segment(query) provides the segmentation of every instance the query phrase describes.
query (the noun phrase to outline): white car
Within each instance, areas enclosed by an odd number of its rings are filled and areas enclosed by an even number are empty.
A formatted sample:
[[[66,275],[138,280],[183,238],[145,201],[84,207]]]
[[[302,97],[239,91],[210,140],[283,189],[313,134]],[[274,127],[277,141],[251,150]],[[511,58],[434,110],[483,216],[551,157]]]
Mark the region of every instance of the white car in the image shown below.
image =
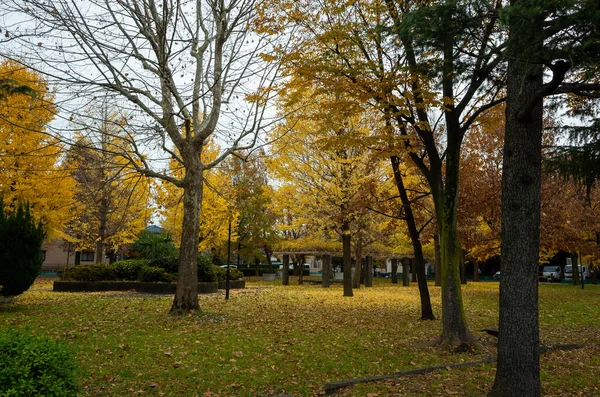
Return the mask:
[[[237,265],[231,264],[229,265],[230,269],[236,269],[238,268]],[[227,268],[229,266],[227,265],[222,265],[219,267],[223,268]]]

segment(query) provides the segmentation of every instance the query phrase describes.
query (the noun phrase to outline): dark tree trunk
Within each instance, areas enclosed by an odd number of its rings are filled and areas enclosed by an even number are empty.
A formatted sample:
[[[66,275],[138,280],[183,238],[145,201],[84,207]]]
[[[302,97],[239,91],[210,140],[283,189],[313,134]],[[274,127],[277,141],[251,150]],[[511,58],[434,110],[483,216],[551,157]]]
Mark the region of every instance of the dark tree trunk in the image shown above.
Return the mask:
[[[541,100],[535,102],[542,88],[543,80],[542,62],[537,61],[536,56],[541,54],[543,39],[541,31],[544,17],[526,19],[521,15],[509,19],[509,35],[505,137],[504,144],[502,186],[502,239],[501,243],[502,273],[500,285],[498,358],[496,377],[489,396],[539,396],[541,392],[539,352],[538,288],[538,261],[540,230],[541,159],[543,109]],[[536,2],[514,0],[510,3],[534,7]]]
[[[283,257],[282,281],[282,285],[289,285],[289,259],[290,259],[288,254],[284,254]]]
[[[597,285],[597,282],[599,270],[597,269],[595,269],[591,271],[591,282],[593,285]],[[593,263],[590,263],[590,268],[593,268]]]
[[[304,266],[305,262],[305,255],[300,255],[299,273],[298,278],[298,285],[303,285]]]
[[[352,274],[351,251],[351,242],[350,227],[348,223],[344,222],[342,226],[342,239],[343,261],[343,281],[344,291],[343,296],[353,297],[352,282]]]
[[[403,286],[410,286],[411,281],[410,278],[410,259],[406,257],[405,257],[401,259],[402,269],[402,276]]]
[[[416,280],[418,282],[421,304],[421,311],[422,319],[435,319],[434,318],[425,272],[425,262],[420,238],[420,234],[416,226],[412,210],[412,206],[405,188],[400,170],[400,159],[395,155],[390,158],[398,192],[403,206],[405,219],[413,247],[414,257],[414,268],[413,273],[415,277],[418,276]],[[436,280],[440,272],[436,268]]]
[[[478,261],[475,261],[474,264],[474,268],[473,281],[478,282],[479,280],[479,265]]]
[[[331,266],[331,256],[329,255],[324,255],[322,259],[323,260],[322,279],[322,284],[323,288],[327,288],[330,286]]]
[[[358,236],[356,241],[355,260],[355,268],[353,280],[353,288],[358,289],[360,288],[361,281],[362,263],[362,235],[359,231]]]
[[[460,270],[461,284],[467,284],[466,264],[464,251],[461,251],[460,258]]]
[[[413,282],[417,282],[417,275],[415,267],[416,265],[414,260],[412,259],[410,259],[409,265],[410,263],[411,281]]]
[[[441,286],[441,259],[440,250],[439,237],[437,231],[434,235],[434,247],[435,261],[434,265],[435,277],[435,286]]]
[[[178,273],[178,280],[176,288],[174,300],[170,311],[171,313],[180,314],[192,310],[199,310],[198,297],[198,279],[197,272],[198,250],[198,238],[201,209],[201,204],[203,192],[203,177],[201,167],[193,167],[189,166],[185,177],[186,185],[184,186],[183,205],[184,209]]]
[[[366,258],[363,258],[361,262],[362,266],[361,265],[360,283],[363,285],[365,285],[365,281],[366,265]]]
[[[391,259],[391,280],[392,284],[397,284],[398,282],[397,277],[398,265],[398,261],[396,258],[392,258],[394,259]]]
[[[367,256],[366,259],[366,268],[364,273],[365,275],[365,287],[372,287],[373,281],[373,257],[371,256]]]

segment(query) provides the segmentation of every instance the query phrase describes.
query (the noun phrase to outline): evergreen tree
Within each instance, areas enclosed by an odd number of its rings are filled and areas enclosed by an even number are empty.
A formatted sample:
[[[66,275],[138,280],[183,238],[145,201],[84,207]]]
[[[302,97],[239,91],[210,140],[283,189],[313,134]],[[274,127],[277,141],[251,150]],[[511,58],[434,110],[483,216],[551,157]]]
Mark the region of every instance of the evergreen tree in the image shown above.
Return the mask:
[[[31,286],[38,274],[44,259],[41,249],[42,243],[46,235],[40,222],[36,222],[31,213],[28,203],[19,202],[17,208],[11,211],[4,208],[4,201],[0,196],[0,294],[4,296],[13,296],[21,294]]]

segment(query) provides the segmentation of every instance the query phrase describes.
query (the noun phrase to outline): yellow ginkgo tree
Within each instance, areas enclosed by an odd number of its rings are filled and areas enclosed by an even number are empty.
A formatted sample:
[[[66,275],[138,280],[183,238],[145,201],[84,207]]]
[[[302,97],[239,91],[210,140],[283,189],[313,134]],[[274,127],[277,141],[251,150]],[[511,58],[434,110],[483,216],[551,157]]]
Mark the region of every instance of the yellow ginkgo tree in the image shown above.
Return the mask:
[[[25,90],[6,90],[0,98],[0,193],[4,198],[4,205],[16,208],[18,201],[28,202],[33,215],[43,223],[49,238],[62,237],[62,224],[66,221],[72,200],[72,191],[74,182],[68,173],[58,164],[64,150],[59,141],[46,134],[46,127],[55,117],[56,109],[53,103],[53,96],[43,78],[38,74],[14,62],[5,61],[0,64],[0,81],[11,81],[12,86],[29,87]]]

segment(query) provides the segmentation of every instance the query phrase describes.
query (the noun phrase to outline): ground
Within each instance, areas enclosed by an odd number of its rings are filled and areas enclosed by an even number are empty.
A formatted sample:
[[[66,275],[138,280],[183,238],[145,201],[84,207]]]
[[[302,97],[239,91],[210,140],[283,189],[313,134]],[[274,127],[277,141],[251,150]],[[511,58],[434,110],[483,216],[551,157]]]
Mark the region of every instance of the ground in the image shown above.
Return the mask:
[[[249,281],[247,290],[233,291],[228,302],[221,293],[200,297],[201,313],[176,317],[168,314],[173,296],[155,296],[131,293],[56,293],[51,291],[51,279],[37,281],[31,290],[14,299],[13,303],[0,305],[0,328],[12,327],[61,340],[70,345],[79,364],[81,396],[272,396],[286,394],[297,396],[323,395],[325,383],[355,378],[389,374],[404,370],[436,365],[480,360],[495,352],[495,338],[477,330],[497,326],[498,283],[471,283],[464,287],[465,310],[470,326],[483,345],[481,351],[458,353],[438,350],[428,345],[441,331],[441,321],[419,321],[418,288],[391,284],[389,280],[377,280],[373,288],[360,288],[353,297],[343,297],[341,285],[325,289],[317,285],[282,287],[279,282]],[[600,372],[600,319],[598,308],[600,287],[590,285],[584,290],[568,285],[540,285],[541,340],[543,345],[574,343],[596,345],[573,351],[546,353],[542,359],[543,395],[552,396],[600,395],[598,376]],[[427,374],[358,385],[337,392],[336,396],[407,396],[440,395],[483,396],[490,387],[494,376],[494,364],[463,369],[446,369]],[[435,315],[440,316],[440,291],[430,283]]]

